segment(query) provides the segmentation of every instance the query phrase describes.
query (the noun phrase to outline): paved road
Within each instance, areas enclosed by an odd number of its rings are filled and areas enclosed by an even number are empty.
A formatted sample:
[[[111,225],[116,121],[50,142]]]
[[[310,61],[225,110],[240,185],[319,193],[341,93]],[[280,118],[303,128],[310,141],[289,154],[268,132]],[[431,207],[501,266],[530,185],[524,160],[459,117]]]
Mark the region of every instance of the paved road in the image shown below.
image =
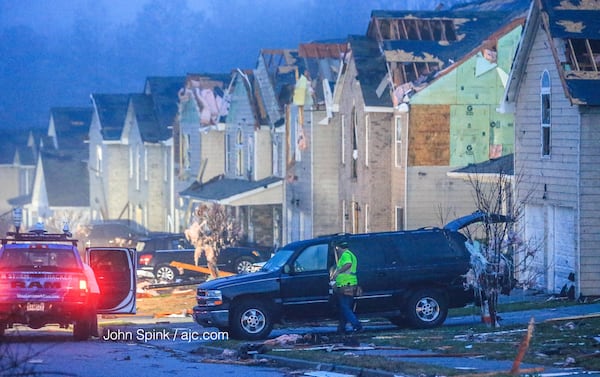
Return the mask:
[[[208,363],[201,362],[206,356],[191,352],[199,348],[199,342],[182,340],[181,335],[184,331],[190,334],[200,328],[189,320],[168,325],[181,329],[179,338],[158,340],[161,333],[156,325],[143,324],[132,326],[120,333],[123,337],[130,332],[132,337],[141,337],[141,339],[130,341],[94,339],[78,343],[72,339],[72,332],[61,329],[55,326],[48,326],[38,330],[20,328],[8,330],[3,342],[0,342],[0,377],[22,375],[102,377],[113,376],[135,376],[139,375],[151,377],[198,376],[227,376],[280,377],[286,374],[281,368]],[[12,360],[16,360],[17,367],[13,368],[8,367]]]
[[[217,329],[202,329],[189,318],[167,318],[158,320],[153,318],[136,316],[131,318],[135,323],[118,331],[119,327],[111,327],[112,333],[105,333],[105,339],[97,339],[86,342],[72,342],[71,332],[50,327],[38,330],[22,329],[21,338],[16,337],[13,330],[7,330],[8,348],[2,348],[2,355],[17,355],[28,359],[21,365],[44,375],[89,376],[109,376],[131,374],[140,374],[152,377],[186,375],[208,375],[217,376],[244,375],[262,377],[273,377],[286,375],[286,370],[264,367],[201,363],[206,356],[195,353],[202,345],[210,346],[212,340],[200,339],[205,330],[209,336],[218,337]],[[516,324],[527,324],[531,316],[538,323],[548,319],[596,313],[600,313],[600,303],[511,313],[501,313],[501,325]],[[509,370],[513,361],[491,361],[474,358],[394,358],[394,360],[425,363],[478,372]],[[278,328],[272,332],[272,337],[284,334],[313,332],[332,333],[336,330],[334,326],[303,327]],[[480,323],[480,316],[470,316],[449,318],[444,326],[450,326]],[[545,367],[544,373],[574,374],[579,371]],[[160,329],[165,326],[177,330],[178,338],[164,336]],[[376,353],[385,356],[385,351],[361,351],[360,354]],[[537,365],[522,364],[521,368],[531,368]],[[303,369],[314,369],[313,365],[306,364]],[[600,377],[600,373],[587,373],[586,375]],[[382,330],[394,327],[382,324]],[[403,351],[402,353],[418,353],[421,351]],[[374,329],[378,328],[367,323],[367,328]],[[1,347],[7,347],[6,341]]]

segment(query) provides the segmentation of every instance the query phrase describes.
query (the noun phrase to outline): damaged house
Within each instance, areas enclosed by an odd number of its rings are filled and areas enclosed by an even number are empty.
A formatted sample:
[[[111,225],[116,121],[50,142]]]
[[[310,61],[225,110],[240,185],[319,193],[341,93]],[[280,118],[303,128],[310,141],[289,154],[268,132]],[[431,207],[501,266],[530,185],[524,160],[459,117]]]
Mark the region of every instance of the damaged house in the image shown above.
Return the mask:
[[[173,188],[175,200],[176,222],[175,228],[178,233],[184,230],[189,224],[194,205],[188,196],[180,194],[186,189],[201,185],[208,180],[224,173],[224,127],[225,117],[229,108],[227,91],[230,78],[229,74],[188,74],[183,85],[177,93],[178,103],[178,111],[173,133],[174,144],[173,153],[174,166],[173,177]]]
[[[474,211],[469,184],[448,177],[446,173],[458,167],[513,153],[514,125],[513,116],[496,112],[506,84],[512,61],[525,19],[528,2],[516,0],[509,11],[373,11],[366,36],[353,36],[349,38],[350,53],[346,56],[334,98],[338,113],[342,139],[340,187],[342,230],[356,232],[413,228],[438,224],[444,219]]]
[[[297,58],[292,67],[293,89],[285,105],[286,121],[286,174],[284,206],[286,215],[286,242],[311,238],[319,235],[338,232],[340,228],[338,192],[339,188],[338,172],[339,134],[333,124],[333,93],[339,70],[339,61],[347,50],[347,43],[322,41],[300,44]]]
[[[179,194],[186,207],[183,220],[189,221],[193,210],[202,204],[218,203],[225,206],[228,212],[235,217],[240,225],[244,242],[255,243],[269,246],[280,242],[282,187],[281,173],[277,174],[277,162],[282,160],[276,158],[273,134],[274,126],[270,119],[266,101],[263,97],[265,86],[261,84],[258,70],[243,70],[239,69],[234,71],[227,81],[223,80],[223,88],[209,83],[201,84],[200,94],[212,85],[215,108],[220,111],[219,120],[202,116],[202,111],[210,106],[211,100],[205,100],[198,105],[199,95],[191,94],[194,99],[184,103],[185,97],[181,97],[183,106],[181,114],[182,168],[180,172],[185,174],[186,155],[191,158],[190,165],[196,163],[199,170],[195,180]],[[192,149],[185,155],[185,149],[188,145]],[[258,60],[263,59],[266,53],[264,50]],[[275,114],[275,120],[280,119],[280,114]],[[189,144],[185,138],[191,137]],[[199,155],[200,159],[194,162]],[[275,98],[272,94],[269,98]]]
[[[519,256],[522,262],[526,253],[535,256],[527,276],[518,276],[519,280],[552,293],[558,293],[566,285],[574,284],[577,296],[600,296],[600,256],[598,252],[600,219],[600,187],[598,183],[600,168],[597,158],[600,153],[600,90],[600,5],[599,1],[573,0],[537,0],[533,2],[505,96],[503,106],[507,112],[515,112],[515,171],[522,172],[522,183],[516,187],[517,200],[525,202],[524,215],[519,224],[529,245]]]

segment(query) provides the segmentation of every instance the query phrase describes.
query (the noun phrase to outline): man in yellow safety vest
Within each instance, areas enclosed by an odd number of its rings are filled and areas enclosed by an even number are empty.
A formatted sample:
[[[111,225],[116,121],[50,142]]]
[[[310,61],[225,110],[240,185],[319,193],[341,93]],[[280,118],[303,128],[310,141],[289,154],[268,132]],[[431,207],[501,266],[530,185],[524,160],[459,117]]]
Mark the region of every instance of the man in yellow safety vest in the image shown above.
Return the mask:
[[[336,268],[331,274],[330,279],[334,284],[339,312],[339,316],[338,333],[346,333],[346,324],[349,322],[352,326],[352,332],[357,332],[362,331],[363,327],[353,311],[354,299],[355,295],[357,295],[358,281],[356,273],[357,267],[357,258],[348,247],[347,242],[342,241],[335,244],[336,262],[337,260]]]

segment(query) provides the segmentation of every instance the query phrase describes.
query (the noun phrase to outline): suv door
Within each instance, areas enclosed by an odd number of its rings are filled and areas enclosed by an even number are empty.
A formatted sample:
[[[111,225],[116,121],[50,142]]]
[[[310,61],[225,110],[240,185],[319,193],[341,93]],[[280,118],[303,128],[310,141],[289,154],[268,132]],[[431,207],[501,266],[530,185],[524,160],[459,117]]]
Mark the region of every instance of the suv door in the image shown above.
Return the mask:
[[[357,256],[357,269],[358,285],[362,287],[363,291],[362,295],[356,299],[356,311],[360,313],[365,313],[377,311],[385,311],[394,309],[397,305],[396,299],[392,296],[397,289],[397,281],[398,277],[396,272],[399,267],[395,258],[394,248],[396,247],[394,241],[396,237],[392,235],[380,235],[376,236],[368,235],[360,235],[349,238],[349,249]]]
[[[86,259],[93,270],[100,290],[100,295],[97,308],[97,313],[102,314],[135,314],[136,310],[136,249],[125,248],[95,247],[86,249]]]
[[[332,255],[329,251],[329,245],[325,242],[306,247],[292,258],[284,267],[281,274],[280,289],[284,315],[288,317],[321,317],[333,313],[332,297],[329,293],[329,272],[328,267],[332,265]]]

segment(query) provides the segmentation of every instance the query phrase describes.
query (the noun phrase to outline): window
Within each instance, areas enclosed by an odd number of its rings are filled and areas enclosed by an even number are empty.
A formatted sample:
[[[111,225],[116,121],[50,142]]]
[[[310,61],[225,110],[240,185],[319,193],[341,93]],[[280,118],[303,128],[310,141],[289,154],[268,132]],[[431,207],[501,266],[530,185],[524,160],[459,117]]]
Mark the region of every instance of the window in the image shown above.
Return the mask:
[[[346,223],[349,217],[346,206],[346,201],[344,200],[342,200],[341,204],[342,214],[341,224],[342,222],[342,232],[345,233],[346,231]]]
[[[365,204],[364,207],[364,219],[365,227],[364,231],[366,232],[370,232],[369,215],[369,209],[370,209],[368,204]]]
[[[133,177],[134,172],[134,168],[133,163],[134,159],[133,155],[134,155],[132,146],[129,149],[129,178],[132,179]]]
[[[135,171],[136,169],[135,176],[136,181],[135,186],[136,190],[140,190],[141,169],[141,155],[140,146],[136,145],[136,156]]]
[[[163,180],[164,182],[168,182],[169,180],[169,156],[168,151],[169,150],[165,149],[163,151]]]
[[[102,174],[103,166],[102,146],[98,145],[96,148],[96,176],[100,176]]]
[[[541,153],[542,157],[550,157],[551,153],[551,88],[550,77],[548,71],[544,71],[541,78],[541,132]]]
[[[191,152],[190,148],[191,144],[190,139],[190,134],[186,134],[184,135],[183,148],[183,152],[182,154],[184,159],[183,164],[184,169],[188,172],[191,168]]]
[[[395,167],[402,167],[402,140],[403,118],[399,117],[395,117]]]
[[[148,181],[148,176],[149,174],[148,169],[149,169],[148,162],[148,151],[145,147],[143,153],[144,153],[143,157],[144,161],[143,160],[144,165],[143,170],[144,168],[144,181]]]
[[[320,271],[327,271],[328,244],[321,244],[317,245],[310,246],[303,251],[298,257],[294,263],[294,271],[297,272]]]
[[[225,172],[229,174],[231,174],[230,168],[231,166],[231,161],[233,157],[233,155],[232,157],[233,152],[231,144],[231,136],[229,133],[225,135],[225,145],[224,147],[226,152],[225,165]]]
[[[369,132],[369,115],[365,115],[365,166],[369,166]]]
[[[404,209],[401,207],[395,207],[395,226],[396,230],[401,231],[399,230],[404,230]]]
[[[247,173],[247,177],[249,180],[253,180],[253,174],[254,168],[253,170],[254,160],[254,140],[253,136],[248,138],[247,147],[247,168],[246,166]]]
[[[352,112],[351,124],[352,130],[352,157],[351,178],[357,179],[357,170],[358,150],[357,123],[358,121],[357,116],[357,112],[355,107],[353,107]]]
[[[238,176],[242,176],[243,174],[243,134],[241,129],[237,129],[236,140],[236,146],[237,154],[236,152],[237,157],[236,166],[236,175]]]
[[[352,233],[358,233],[360,228],[360,222],[359,213],[361,210],[360,206],[358,202],[352,202]]]
[[[344,164],[345,164],[345,117],[346,116],[342,115],[341,120],[341,163]]]

